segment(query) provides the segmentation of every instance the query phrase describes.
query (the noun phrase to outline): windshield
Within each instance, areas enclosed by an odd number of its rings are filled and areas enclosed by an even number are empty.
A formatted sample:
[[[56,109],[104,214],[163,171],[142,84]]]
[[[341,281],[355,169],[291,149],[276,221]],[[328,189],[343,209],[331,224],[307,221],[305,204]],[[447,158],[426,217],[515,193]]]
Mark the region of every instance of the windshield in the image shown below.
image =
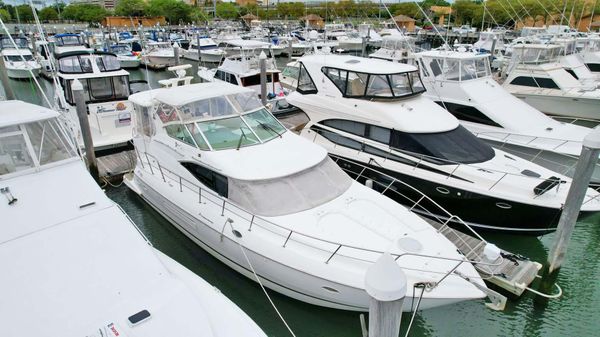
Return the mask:
[[[63,36],[61,37],[55,37],[57,47],[58,46],[74,46],[83,45],[83,41],[82,41],[80,36]]]
[[[36,159],[39,165],[43,165],[59,161],[73,157],[76,155],[72,146],[65,137],[55,119],[30,123],[19,126],[12,126],[0,128],[0,175],[11,173],[35,167],[36,165]],[[31,147],[32,153],[26,142],[26,137],[28,137]]]
[[[102,102],[126,99],[129,95],[129,88],[128,75],[123,76],[103,77],[96,78],[84,79],[80,80],[84,89],[84,96],[87,102]],[[75,104],[71,88],[73,80],[68,80],[65,89],[65,95],[68,102],[72,104]]]
[[[435,77],[444,79],[450,81],[462,81],[486,77],[492,73],[489,67],[488,58],[461,59],[439,58],[432,59],[424,61],[428,63],[431,70]]]
[[[13,37],[13,39],[18,48],[23,48],[27,49],[28,47],[27,39],[25,38],[21,38]],[[0,41],[0,48],[4,49],[5,48],[15,48],[15,47],[9,38],[5,37],[7,38],[2,38]]]
[[[14,62],[22,62],[24,58],[25,61],[31,61],[33,60],[33,56],[31,55],[22,55],[22,57],[19,55],[9,55],[5,56],[5,58],[7,61]]]
[[[393,148],[414,154],[427,156],[422,159],[440,164],[471,163],[480,163],[492,159],[495,153],[493,149],[488,145],[480,140],[462,126],[458,126],[457,128],[450,131],[434,133],[408,133],[392,130],[390,145]]]
[[[340,196],[351,186],[352,181],[349,176],[340,169],[330,158],[326,157],[323,161],[315,166],[289,176],[273,179],[252,181],[229,179],[228,194],[229,198],[253,214],[265,216],[278,216],[295,213],[319,206]]]
[[[101,72],[112,71],[120,70],[120,64],[116,56],[114,55],[110,55],[104,54],[106,55],[98,55],[96,58],[96,63],[98,67]]]
[[[321,69],[327,77],[335,84],[345,97],[360,98],[384,98],[388,99],[393,98],[398,98],[418,94],[425,91],[424,87],[417,71],[393,74],[370,74],[343,70],[334,68],[325,67]]]
[[[92,73],[93,69],[89,55],[72,55],[74,56],[63,57],[58,60],[59,66],[59,71],[65,73]]]

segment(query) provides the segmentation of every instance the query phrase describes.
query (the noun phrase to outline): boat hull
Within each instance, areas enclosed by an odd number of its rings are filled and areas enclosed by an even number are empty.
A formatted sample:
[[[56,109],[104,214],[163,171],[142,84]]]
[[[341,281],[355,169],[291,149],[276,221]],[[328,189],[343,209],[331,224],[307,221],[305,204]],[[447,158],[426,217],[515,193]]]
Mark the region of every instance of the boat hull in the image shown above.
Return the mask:
[[[147,65],[157,67],[167,67],[176,65],[176,60],[174,56],[157,56],[148,55],[144,56],[144,63]]]
[[[14,69],[7,68],[7,75],[9,78],[16,79],[28,79],[32,76],[29,70],[29,69],[22,68]],[[35,68],[31,69],[31,73],[32,72],[34,76],[38,76],[40,73],[40,68]]]
[[[592,99],[583,97],[561,96],[550,96],[530,94],[512,93],[517,97],[523,100],[528,104],[545,113],[551,115],[555,115],[568,117],[594,119],[600,119],[600,110],[597,108],[600,103],[600,99]]]
[[[272,255],[266,256],[241,245],[211,226],[211,222],[206,218],[200,219],[197,212],[192,213],[188,212],[172,199],[165,196],[161,186],[155,189],[144,179],[161,179],[142,170],[144,178],[139,176],[137,171],[132,180],[125,180],[126,184],[137,193],[154,209],[185,235],[207,252],[234,270],[254,281],[258,277],[263,285],[286,296],[312,304],[337,309],[355,311],[368,311],[370,298],[364,289],[345,285],[297,269],[274,259]],[[440,298],[424,297],[419,309],[426,309],[455,303],[465,300],[465,298]],[[407,296],[404,301],[403,311],[410,311],[413,300],[412,296]],[[240,231],[243,240],[243,236],[248,233],[245,229]],[[245,257],[252,262],[251,268]],[[224,215],[223,222],[229,219]],[[175,186],[178,192],[180,187]]]
[[[121,68],[131,69],[134,68],[138,68],[140,65],[140,59],[135,59],[127,60],[121,59],[119,61]]]
[[[546,234],[555,231],[562,210],[526,204],[484,195],[446,185],[433,182],[366,163],[355,161],[348,158],[340,157],[336,163],[354,178],[363,171],[363,165],[399,180],[409,185],[418,187],[421,192],[428,196],[451,214],[457,215],[471,226],[479,230],[493,231],[536,236]],[[385,195],[409,207],[414,206],[407,203],[406,195],[414,202],[421,197],[405,185],[397,183],[385,191]],[[367,178],[379,182],[386,187],[390,182],[389,178],[379,175],[374,177],[375,173],[363,173],[363,175],[373,175]],[[421,205],[426,209],[438,209],[432,205]],[[384,191],[378,184],[374,184],[374,189]],[[365,183],[366,177],[357,181]],[[439,214],[440,218],[444,218],[444,215]],[[417,207],[413,211],[418,212]]]

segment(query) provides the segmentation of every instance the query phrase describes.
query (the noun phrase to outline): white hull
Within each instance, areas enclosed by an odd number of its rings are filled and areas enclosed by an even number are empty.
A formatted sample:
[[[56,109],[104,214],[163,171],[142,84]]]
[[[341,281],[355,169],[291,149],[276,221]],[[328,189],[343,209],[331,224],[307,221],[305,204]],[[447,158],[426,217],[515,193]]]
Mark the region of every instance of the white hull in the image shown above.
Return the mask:
[[[9,78],[18,79],[27,79],[31,78],[31,74],[29,70],[30,69],[23,68],[7,68],[7,74]],[[40,73],[40,68],[38,67],[30,70],[32,71],[34,76],[38,76]]]
[[[362,51],[362,42],[357,42],[340,40],[337,49],[342,49],[345,51],[355,52],[358,51]]]
[[[201,51],[200,55],[201,57],[200,62],[211,63],[219,63],[225,57],[225,53],[214,53],[206,51]],[[186,51],[184,55],[184,58],[195,61],[198,61],[198,53],[195,49],[191,51]]]
[[[125,60],[121,59],[119,61],[121,68],[137,68],[139,67],[141,62],[140,59],[130,60]]]
[[[160,66],[165,67],[172,66],[176,65],[176,60],[174,56],[160,56],[146,55],[143,60],[144,64],[151,66],[159,67]]]
[[[517,97],[524,101],[528,104],[545,113],[551,115],[556,115],[569,117],[593,119],[600,119],[600,111],[599,107],[600,103],[600,99],[592,99],[583,97],[563,96],[552,96],[532,94],[512,93]]]
[[[168,197],[169,193],[163,189],[165,185],[179,193],[179,186],[172,186],[164,183],[159,176],[149,174],[145,170],[142,179],[136,169],[134,181],[125,180],[126,184],[134,191],[141,191],[141,196],[158,212],[178,229],[211,255],[238,272],[254,281],[257,281],[241,251],[239,244],[213,227],[222,226],[222,224],[207,223],[197,217],[196,213],[190,214],[172,201],[177,199]],[[304,272],[277,261],[270,256],[260,254],[245,247],[244,249],[262,283],[267,287],[282,294],[307,303],[337,309],[356,311],[368,311],[369,297],[364,289],[353,287],[338,283],[313,275]],[[466,300],[463,298],[426,298],[422,300],[420,309],[426,309],[450,304]],[[407,295],[404,301],[403,311],[410,311],[413,298]],[[151,188],[149,184],[160,184],[160,192]],[[146,184],[145,179],[154,181]],[[227,220],[227,216],[223,216],[223,221]],[[242,236],[247,232],[243,229]]]

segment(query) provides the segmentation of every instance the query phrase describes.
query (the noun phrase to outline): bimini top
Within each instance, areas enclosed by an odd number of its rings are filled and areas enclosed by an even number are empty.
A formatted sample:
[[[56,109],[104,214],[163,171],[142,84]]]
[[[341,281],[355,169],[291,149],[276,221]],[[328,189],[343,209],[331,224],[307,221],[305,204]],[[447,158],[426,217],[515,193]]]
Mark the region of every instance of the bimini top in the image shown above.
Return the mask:
[[[10,126],[44,120],[56,117],[59,115],[56,111],[40,106],[16,100],[11,100],[7,101],[0,101],[0,128]]]
[[[311,64],[318,64],[318,66],[335,68],[354,72],[374,74],[392,74],[409,72],[418,70],[415,66],[399,63],[393,63],[385,60],[365,58],[345,55],[317,54],[302,57],[300,61],[307,66]]]
[[[266,42],[251,40],[234,39],[232,40],[226,40],[222,42],[221,41],[221,45],[226,45],[234,47],[238,47],[244,49],[248,49],[261,48],[270,46],[270,43]]]
[[[434,58],[458,59],[462,60],[469,59],[481,59],[490,57],[490,53],[484,53],[462,52],[458,51],[438,50],[427,50],[429,51],[418,52],[417,55]]]
[[[239,86],[232,85],[225,82],[216,81],[216,82],[192,84],[179,87],[176,91],[169,88],[163,88],[145,91],[133,94],[128,99],[135,104],[142,106],[149,107],[154,105],[158,102],[164,103],[173,106],[180,106],[197,101],[226,95],[242,93],[250,93],[254,94],[253,90]]]

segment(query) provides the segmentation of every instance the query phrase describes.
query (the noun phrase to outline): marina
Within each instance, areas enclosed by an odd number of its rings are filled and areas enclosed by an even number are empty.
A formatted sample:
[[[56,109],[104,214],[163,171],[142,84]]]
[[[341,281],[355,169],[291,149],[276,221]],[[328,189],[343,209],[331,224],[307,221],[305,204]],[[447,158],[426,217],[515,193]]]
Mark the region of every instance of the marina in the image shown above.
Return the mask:
[[[600,326],[595,318],[600,306],[600,164],[600,116],[598,112],[597,34],[579,32],[553,22],[543,29],[506,29],[483,15],[482,30],[466,25],[444,23],[445,10],[425,10],[415,3],[423,14],[418,22],[402,14],[403,8],[379,4],[379,18],[342,23],[329,19],[328,11],[344,9],[302,5],[306,11],[325,9],[325,20],[316,14],[306,15],[299,25],[291,20],[262,20],[249,12],[238,20],[214,20],[212,24],[168,26],[134,24],[117,27],[49,27],[40,23],[8,26],[22,31],[12,34],[2,21],[0,133],[0,209],[9,226],[0,230],[0,256],[10,277],[0,280],[2,289],[13,289],[0,309],[13,322],[25,322],[27,305],[20,304],[19,290],[27,293],[25,302],[41,299],[33,318],[47,321],[50,328],[77,318],[66,335],[113,336],[157,336],[174,323],[179,335],[234,336],[368,336],[595,336]],[[35,324],[23,329],[9,328],[9,336],[48,335]],[[33,245],[47,235],[46,254]],[[56,295],[62,295],[80,311],[58,303]],[[118,279],[102,273],[113,262]],[[74,288],[60,271],[79,281]],[[53,317],[42,314],[54,306]],[[95,308],[83,318],[86,306]],[[37,276],[19,284],[28,274]]]

